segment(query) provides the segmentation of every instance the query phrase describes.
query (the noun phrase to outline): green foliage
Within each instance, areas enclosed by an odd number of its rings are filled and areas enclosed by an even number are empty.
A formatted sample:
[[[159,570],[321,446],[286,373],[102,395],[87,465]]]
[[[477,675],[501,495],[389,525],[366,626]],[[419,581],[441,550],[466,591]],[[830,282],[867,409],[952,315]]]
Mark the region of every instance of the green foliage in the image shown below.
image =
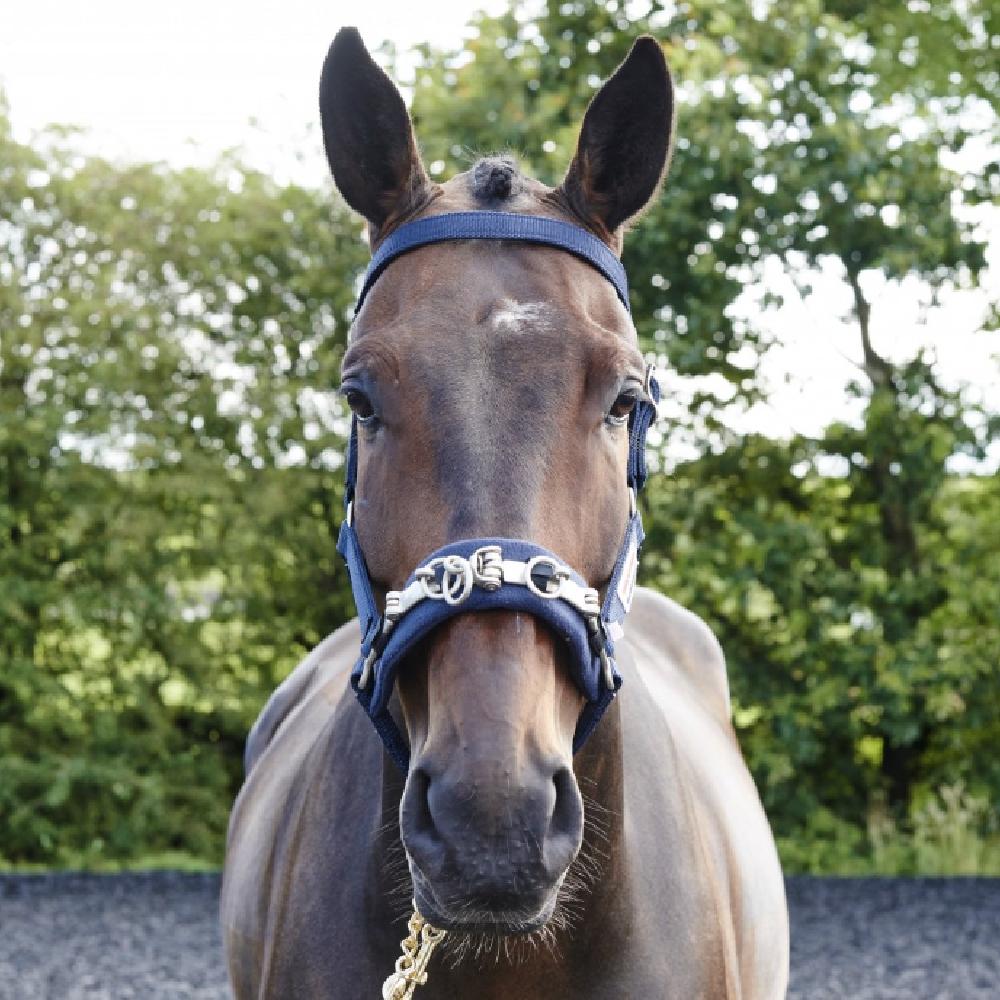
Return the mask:
[[[995,662],[996,622],[986,620],[997,590],[995,517],[1000,487],[995,477],[954,479],[945,484],[918,536],[924,554],[920,572],[893,577],[882,565],[878,506],[857,495],[850,477],[821,477],[807,467],[808,442],[785,444],[749,437],[720,455],[708,456],[653,481],[649,499],[649,533],[642,566],[644,580],[705,616],[727,652],[736,728],[773,823],[786,840],[788,861],[812,871],[819,856],[847,870],[835,854],[815,854],[827,840],[847,857],[866,857],[863,832],[875,802],[897,818],[932,790],[961,779],[988,803],[1000,800],[995,759],[988,749],[1000,736],[1000,719]],[[970,537],[970,511],[981,534]]]
[[[868,818],[866,832],[823,809],[811,815],[803,827],[792,836],[778,837],[778,845],[785,871],[792,873],[859,875],[1000,875],[1000,840],[988,800],[971,795],[960,782],[926,794],[907,820],[897,823],[880,802],[874,803]]]
[[[688,412],[678,416],[702,457],[652,478],[644,500],[649,533],[642,578],[707,618],[728,653],[736,729],[791,870],[998,871],[995,811],[1000,795],[996,596],[1000,587],[1000,481],[950,471],[955,458],[980,459],[1000,419],[939,382],[934,366],[918,353],[894,363],[879,355],[865,288],[870,275],[917,278],[934,292],[981,281],[985,239],[970,210],[998,195],[996,111],[996,5],[930,0],[909,4],[816,0],[654,4],[515,2],[502,18],[478,18],[461,52],[420,51],[412,108],[432,176],[466,166],[474,150],[512,148],[538,177],[556,183],[571,155],[586,102],[643,31],[662,38],[679,88],[677,140],[669,184],[626,244],[635,315],[643,347],[683,376],[704,376]],[[230,802],[240,781],[243,738],[265,697],[304,652],[353,612],[334,543],[340,516],[345,418],[334,395],[356,277],[366,261],[360,225],[330,191],[280,185],[228,156],[208,170],[113,164],[75,152],[72,137],[50,132],[28,145],[15,141],[0,102],[0,865],[218,862]],[[832,425],[816,439],[770,440],[729,430],[718,404],[765,397],[758,360],[771,341],[766,315],[752,323],[734,301],[778,261],[806,295],[817,270],[844,276],[864,363],[854,387],[864,419]]]
[[[912,874],[930,872],[952,875],[972,875],[1000,873],[1000,842],[988,800],[970,795],[961,782],[940,787],[935,794],[925,795],[913,809],[908,831],[901,836],[892,818],[882,811],[874,812],[869,822],[869,835],[873,850],[873,861],[878,871],[887,874]],[[983,837],[983,828],[990,828],[991,836]]]
[[[0,116],[0,608],[0,857],[25,862],[81,863],[177,850],[218,859],[229,803],[240,778],[242,741],[264,697],[307,649],[348,616],[350,601],[333,545],[340,512],[343,418],[333,397],[356,274],[366,259],[357,224],[327,193],[282,186],[227,159],[210,172],[143,165],[122,168],[77,153],[52,135],[30,149],[13,141],[6,118]]]

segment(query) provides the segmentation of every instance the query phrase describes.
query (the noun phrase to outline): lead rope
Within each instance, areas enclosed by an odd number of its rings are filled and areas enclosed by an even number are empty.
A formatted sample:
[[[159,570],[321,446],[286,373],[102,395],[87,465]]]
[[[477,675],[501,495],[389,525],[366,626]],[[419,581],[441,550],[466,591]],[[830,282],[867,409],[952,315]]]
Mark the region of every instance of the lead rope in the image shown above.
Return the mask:
[[[438,943],[444,938],[446,931],[434,927],[421,916],[414,901],[413,913],[408,922],[409,933],[401,943],[403,954],[397,959],[394,972],[383,982],[382,995],[383,1000],[411,1000],[417,987],[426,983],[428,977],[427,968],[433,952]]]

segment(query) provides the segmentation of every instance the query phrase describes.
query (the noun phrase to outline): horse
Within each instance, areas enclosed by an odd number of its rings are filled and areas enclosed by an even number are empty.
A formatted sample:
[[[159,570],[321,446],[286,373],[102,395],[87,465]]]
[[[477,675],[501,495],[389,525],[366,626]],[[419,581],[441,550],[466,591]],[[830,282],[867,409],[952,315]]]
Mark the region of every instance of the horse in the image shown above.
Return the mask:
[[[655,404],[656,388],[638,346],[619,262],[625,228],[658,193],[669,160],[674,120],[673,86],[660,43],[643,36],[590,102],[566,178],[554,189],[525,175],[510,155],[488,156],[443,184],[433,183],[423,166],[404,99],[353,29],[342,29],[330,46],[319,85],[323,139],[333,177],[345,201],[365,219],[373,257],[343,358],[342,391],[354,417],[347,471],[350,503],[340,537],[360,615],[325,639],[273,693],[247,738],[245,779],[230,818],[220,908],[230,978],[236,998],[374,998],[396,962],[412,899],[411,947],[423,920],[442,939],[437,956],[424,963],[422,998],[735,998],[771,1000],[785,996],[788,974],[788,922],[783,880],[771,831],[731,725],[726,663],[705,622],[666,597],[633,584],[641,530],[634,492],[644,475],[640,424]]]

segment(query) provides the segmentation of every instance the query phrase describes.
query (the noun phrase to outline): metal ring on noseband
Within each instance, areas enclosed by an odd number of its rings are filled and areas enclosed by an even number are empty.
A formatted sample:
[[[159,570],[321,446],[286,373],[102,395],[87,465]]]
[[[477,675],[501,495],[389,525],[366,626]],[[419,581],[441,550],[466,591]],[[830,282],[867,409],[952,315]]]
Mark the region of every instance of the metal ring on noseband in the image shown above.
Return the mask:
[[[559,564],[553,558],[543,555],[538,555],[530,559],[526,564],[525,584],[532,593],[539,597],[547,599],[556,599],[561,595],[563,581],[569,578],[570,574],[567,569]]]
[[[501,546],[489,544],[478,549],[467,559],[456,554],[437,558],[417,570],[414,575],[419,582],[424,596],[434,600],[443,600],[451,606],[456,606],[467,600],[476,585],[490,592],[498,590],[503,585],[503,560]],[[401,595],[397,592],[390,592],[394,612],[398,612]],[[387,606],[387,615],[392,615]]]
[[[443,600],[451,606],[459,605],[469,597],[475,584],[472,565],[469,560],[457,555],[438,557],[416,571],[415,576],[420,582],[424,595],[430,599]],[[438,569],[442,575],[438,581]]]

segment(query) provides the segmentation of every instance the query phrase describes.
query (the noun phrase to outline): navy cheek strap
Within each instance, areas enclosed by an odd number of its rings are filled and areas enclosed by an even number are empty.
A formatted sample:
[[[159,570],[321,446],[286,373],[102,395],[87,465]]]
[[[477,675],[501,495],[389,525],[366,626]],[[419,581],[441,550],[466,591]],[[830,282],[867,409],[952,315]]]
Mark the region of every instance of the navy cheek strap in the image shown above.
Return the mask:
[[[350,682],[395,763],[406,774],[409,764],[409,746],[388,709],[398,669],[413,646],[444,621],[460,613],[490,610],[523,611],[542,620],[566,649],[574,680],[586,699],[574,733],[573,752],[584,743],[619,690],[622,680],[613,657],[634,592],[639,550],[645,537],[635,499],[647,476],[645,440],[659,400],[659,387],[651,366],[647,370],[644,399],[638,401],[629,418],[629,449],[627,479],[631,506],[613,571],[604,597],[556,555],[527,539],[481,538],[458,540],[430,554],[399,590],[387,592],[384,610],[378,605],[353,521],[357,466],[357,422],[353,419],[346,460],[345,502],[348,514],[341,526],[337,547],[347,566],[362,633],[360,652]],[[587,231],[558,220],[496,212],[467,212],[431,217],[402,226],[380,245],[370,264],[357,306],[393,258],[426,244],[456,239],[514,240],[559,247],[586,261],[611,282],[625,307],[629,306],[624,268],[607,246]]]

